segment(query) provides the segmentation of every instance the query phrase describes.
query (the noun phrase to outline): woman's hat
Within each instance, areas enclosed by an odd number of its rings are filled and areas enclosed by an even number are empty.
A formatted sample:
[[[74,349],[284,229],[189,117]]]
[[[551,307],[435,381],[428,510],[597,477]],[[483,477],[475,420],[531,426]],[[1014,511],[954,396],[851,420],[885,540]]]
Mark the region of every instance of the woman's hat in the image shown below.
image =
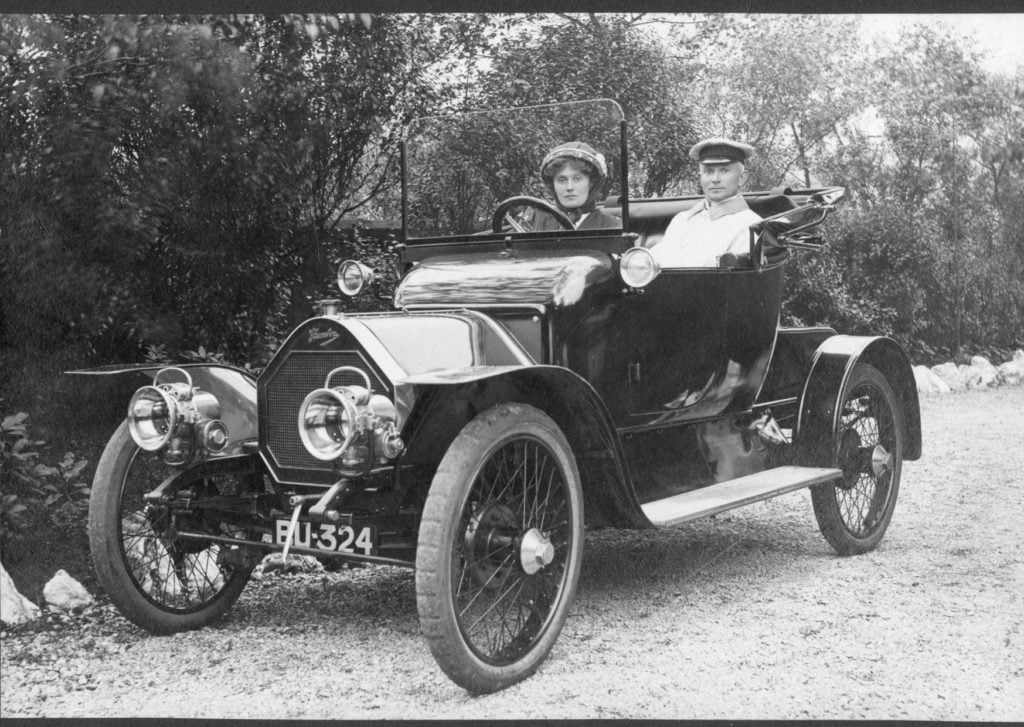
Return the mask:
[[[577,141],[573,141],[557,146],[546,155],[541,165],[541,177],[548,178],[546,171],[549,165],[560,159],[573,159],[583,161],[592,165],[602,177],[606,177],[608,173],[605,157],[588,144]]]

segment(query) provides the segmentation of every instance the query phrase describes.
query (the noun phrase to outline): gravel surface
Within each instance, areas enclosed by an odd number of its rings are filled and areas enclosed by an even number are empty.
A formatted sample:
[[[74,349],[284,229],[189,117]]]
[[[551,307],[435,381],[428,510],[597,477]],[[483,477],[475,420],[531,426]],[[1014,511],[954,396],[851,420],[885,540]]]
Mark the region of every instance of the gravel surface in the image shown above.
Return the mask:
[[[0,633],[0,716],[384,719],[590,718],[1024,720],[1024,547],[1021,536],[1024,481],[1024,388],[928,396],[922,400],[925,458],[907,465],[894,520],[879,549],[862,557],[838,558],[817,531],[808,492],[799,492],[667,532],[600,531],[588,534],[580,592],[559,641],[537,675],[499,694],[473,698],[442,676],[419,635],[411,569],[368,568],[304,575],[269,575],[251,583],[225,620],[204,630],[167,637],[151,637],[102,604],[74,617],[47,616],[45,622]]]

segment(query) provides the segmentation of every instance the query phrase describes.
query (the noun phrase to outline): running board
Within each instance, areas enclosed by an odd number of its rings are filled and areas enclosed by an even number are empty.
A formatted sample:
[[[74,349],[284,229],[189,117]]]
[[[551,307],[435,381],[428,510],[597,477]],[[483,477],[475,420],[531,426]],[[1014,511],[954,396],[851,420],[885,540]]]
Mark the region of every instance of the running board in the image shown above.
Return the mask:
[[[827,482],[842,477],[842,469],[793,466],[782,466],[643,504],[642,509],[650,521],[656,525],[666,527],[709,516],[810,486]]]

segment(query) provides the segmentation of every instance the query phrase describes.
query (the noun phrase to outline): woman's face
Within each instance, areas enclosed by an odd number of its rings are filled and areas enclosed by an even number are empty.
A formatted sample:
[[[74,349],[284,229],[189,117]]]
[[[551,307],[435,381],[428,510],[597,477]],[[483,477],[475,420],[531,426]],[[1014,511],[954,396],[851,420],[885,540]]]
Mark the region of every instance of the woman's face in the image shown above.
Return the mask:
[[[566,209],[574,209],[583,205],[590,195],[591,183],[589,176],[583,171],[584,166],[581,162],[568,161],[557,170],[553,178],[553,183],[555,194],[560,205]]]

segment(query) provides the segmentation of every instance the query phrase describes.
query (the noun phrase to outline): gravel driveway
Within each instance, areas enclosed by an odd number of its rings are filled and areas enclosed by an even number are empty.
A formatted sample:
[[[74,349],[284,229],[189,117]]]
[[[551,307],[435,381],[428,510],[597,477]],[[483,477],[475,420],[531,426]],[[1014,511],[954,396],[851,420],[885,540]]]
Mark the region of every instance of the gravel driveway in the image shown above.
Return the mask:
[[[5,631],[0,637],[0,716],[382,719],[595,718],[1024,720],[1024,545],[1021,537],[1024,508],[1024,387],[923,398],[924,460],[908,464],[890,532],[876,552],[856,558],[837,558],[818,532],[805,490],[668,532],[601,531],[588,534],[579,595],[559,641],[537,675],[499,694],[472,698],[442,676],[418,633],[412,570],[370,567],[325,574],[270,576],[251,584],[226,619],[213,628],[167,637],[150,637],[102,605],[71,619]]]

